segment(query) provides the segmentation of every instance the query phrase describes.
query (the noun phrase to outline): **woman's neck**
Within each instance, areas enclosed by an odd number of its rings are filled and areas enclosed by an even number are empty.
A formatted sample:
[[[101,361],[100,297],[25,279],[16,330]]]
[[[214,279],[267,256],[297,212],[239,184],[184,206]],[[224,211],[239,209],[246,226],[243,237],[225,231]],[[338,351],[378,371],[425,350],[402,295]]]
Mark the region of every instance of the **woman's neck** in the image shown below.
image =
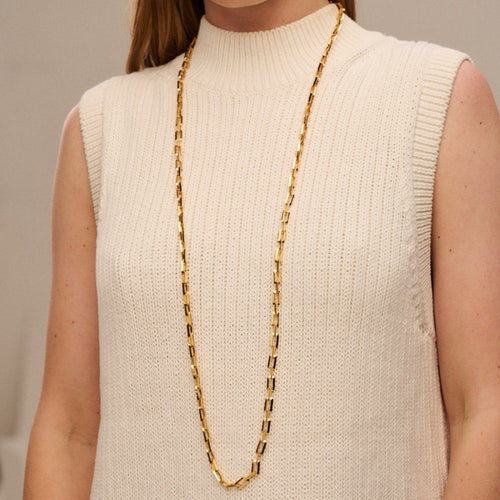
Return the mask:
[[[269,29],[245,31],[235,31],[216,26],[209,21],[206,14],[202,16],[188,73],[188,81],[200,84],[205,88],[243,92],[260,92],[285,85],[301,83],[311,86],[311,74],[314,78],[319,62],[336,25],[339,11],[337,4],[325,2],[323,6],[293,21]],[[350,19],[345,16],[341,33],[336,40],[333,57],[337,63],[357,47],[356,35],[363,34]]]
[[[205,10],[207,20],[212,24],[224,29],[239,32],[245,32],[267,30],[292,22],[305,16],[328,4],[329,0],[309,0],[305,2],[302,0],[266,0],[256,4],[239,7],[231,7],[223,6],[213,0],[204,0]]]

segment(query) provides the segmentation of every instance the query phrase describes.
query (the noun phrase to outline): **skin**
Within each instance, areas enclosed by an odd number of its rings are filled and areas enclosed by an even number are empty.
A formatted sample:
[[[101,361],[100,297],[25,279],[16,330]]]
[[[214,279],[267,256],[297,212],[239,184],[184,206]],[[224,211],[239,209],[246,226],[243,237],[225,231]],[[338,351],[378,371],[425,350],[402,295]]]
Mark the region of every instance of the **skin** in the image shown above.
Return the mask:
[[[450,469],[444,500],[472,499],[491,500],[500,498],[500,158],[500,117],[489,84],[476,66],[466,60],[458,70],[451,96],[440,149],[435,181],[432,234],[432,269],[435,319],[441,382],[450,427],[451,451]],[[95,278],[95,252],[96,230],[77,104],[67,115],[62,132],[53,188],[52,207],[52,282],[42,391],[31,433],[26,464],[24,500],[45,499],[89,499],[100,417],[97,300]],[[299,18],[325,5],[328,1],[274,0],[205,0],[207,19],[215,25],[235,31],[247,31],[269,29]]]
[[[301,0],[204,0],[206,19],[216,26],[233,31],[253,31],[270,29],[293,21],[311,13],[328,4],[328,0],[309,0],[305,2]]]
[[[29,440],[24,483],[24,499],[89,499],[95,456],[100,411],[97,300],[95,277],[95,252],[96,230],[77,106],[68,113],[63,128],[53,187],[52,204],[52,282],[47,333],[44,375],[41,394]]]
[[[436,171],[433,213],[432,251],[434,306],[441,384],[450,426],[450,468],[444,500],[472,499],[491,500],[500,498],[500,116],[491,90],[483,74],[469,61],[464,61],[458,71],[450,100]]]

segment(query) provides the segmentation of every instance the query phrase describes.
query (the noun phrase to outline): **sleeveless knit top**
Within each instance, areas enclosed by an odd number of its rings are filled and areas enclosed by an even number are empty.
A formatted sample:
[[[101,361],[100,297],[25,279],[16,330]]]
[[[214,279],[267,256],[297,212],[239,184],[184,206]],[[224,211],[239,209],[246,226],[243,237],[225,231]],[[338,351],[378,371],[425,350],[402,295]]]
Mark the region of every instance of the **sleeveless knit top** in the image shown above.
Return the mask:
[[[174,145],[177,75],[184,53],[163,65],[130,74],[115,75],[86,90],[81,97],[79,111],[97,227],[96,265],[99,323],[101,414],[91,499],[413,499],[441,499],[447,478],[449,458],[448,426],[440,386],[432,294],[430,241],[434,173],[448,104],[456,72],[468,54],[425,41],[409,41],[366,29],[347,16],[330,53],[314,99],[284,246],[276,384],[270,431],[258,476],[241,490],[226,490],[214,477],[206,454],[190,366],[181,283]],[[293,22],[265,31],[233,32],[213,25],[203,16],[184,87],[183,190],[185,236],[193,329],[203,394],[216,462],[224,477],[232,482],[250,472],[262,425],[271,325],[274,253],[305,106],[318,63],[336,23],[337,5],[329,4]]]

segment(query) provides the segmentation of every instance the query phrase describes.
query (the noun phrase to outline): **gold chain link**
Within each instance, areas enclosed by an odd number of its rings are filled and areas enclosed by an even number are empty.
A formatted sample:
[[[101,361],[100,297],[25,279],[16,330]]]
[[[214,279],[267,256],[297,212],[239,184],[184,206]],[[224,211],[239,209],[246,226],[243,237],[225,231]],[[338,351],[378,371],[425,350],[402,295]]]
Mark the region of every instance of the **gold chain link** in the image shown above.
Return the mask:
[[[175,139],[176,173],[176,188],[178,204],[179,232],[179,242],[182,261],[181,265],[182,287],[189,353],[191,361],[191,369],[194,380],[195,392],[197,398],[199,414],[207,455],[213,472],[218,482],[228,489],[235,487],[241,489],[254,477],[260,473],[260,463],[267,444],[266,438],[270,430],[271,414],[273,407],[273,395],[275,388],[275,371],[277,359],[281,274],[281,264],[283,260],[283,250],[286,234],[286,225],[289,219],[289,210],[294,197],[294,190],[296,183],[296,176],[298,172],[311,108],[314,98],[317,85],[319,81],[330,49],[341,27],[345,8],[336,0],[338,9],[337,22],[317,69],[316,75],[310,91],[304,114],[299,141],[288,185],[288,193],[286,198],[285,207],[281,215],[281,227],[278,232],[277,240],[278,244],[274,256],[274,268],[273,275],[274,289],[272,293],[272,316],[271,321],[272,333],[270,343],[271,351],[268,358],[268,372],[266,384],[266,394],[264,408],[264,416],[261,428],[261,436],[256,449],[256,458],[252,460],[250,473],[232,483],[225,480],[216,464],[207,423],[202,391],[197,363],[190,306],[183,218],[182,191],[182,162],[181,158],[183,86],[183,82],[197,36],[193,39],[185,54],[184,60],[178,74],[177,85],[177,109]]]

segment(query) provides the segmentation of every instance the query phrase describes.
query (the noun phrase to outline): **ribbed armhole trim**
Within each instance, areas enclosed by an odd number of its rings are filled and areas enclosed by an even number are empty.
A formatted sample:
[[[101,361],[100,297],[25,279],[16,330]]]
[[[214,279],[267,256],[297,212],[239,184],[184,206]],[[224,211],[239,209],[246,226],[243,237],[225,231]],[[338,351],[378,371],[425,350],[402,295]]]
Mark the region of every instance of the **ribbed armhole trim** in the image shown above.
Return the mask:
[[[103,129],[103,114],[102,112],[104,96],[107,80],[85,91],[81,97],[79,103],[79,117],[90,185],[96,225],[98,225],[101,187],[101,168]]]
[[[469,55],[458,50],[438,45],[433,45],[434,50],[430,51],[430,59],[423,80],[416,122],[413,149],[413,162],[418,248],[418,274],[422,303],[420,309],[423,315],[423,326],[431,337],[435,339],[435,332],[431,270],[431,244],[432,210],[435,174],[448,106],[456,75],[462,61],[468,59],[473,62]]]

